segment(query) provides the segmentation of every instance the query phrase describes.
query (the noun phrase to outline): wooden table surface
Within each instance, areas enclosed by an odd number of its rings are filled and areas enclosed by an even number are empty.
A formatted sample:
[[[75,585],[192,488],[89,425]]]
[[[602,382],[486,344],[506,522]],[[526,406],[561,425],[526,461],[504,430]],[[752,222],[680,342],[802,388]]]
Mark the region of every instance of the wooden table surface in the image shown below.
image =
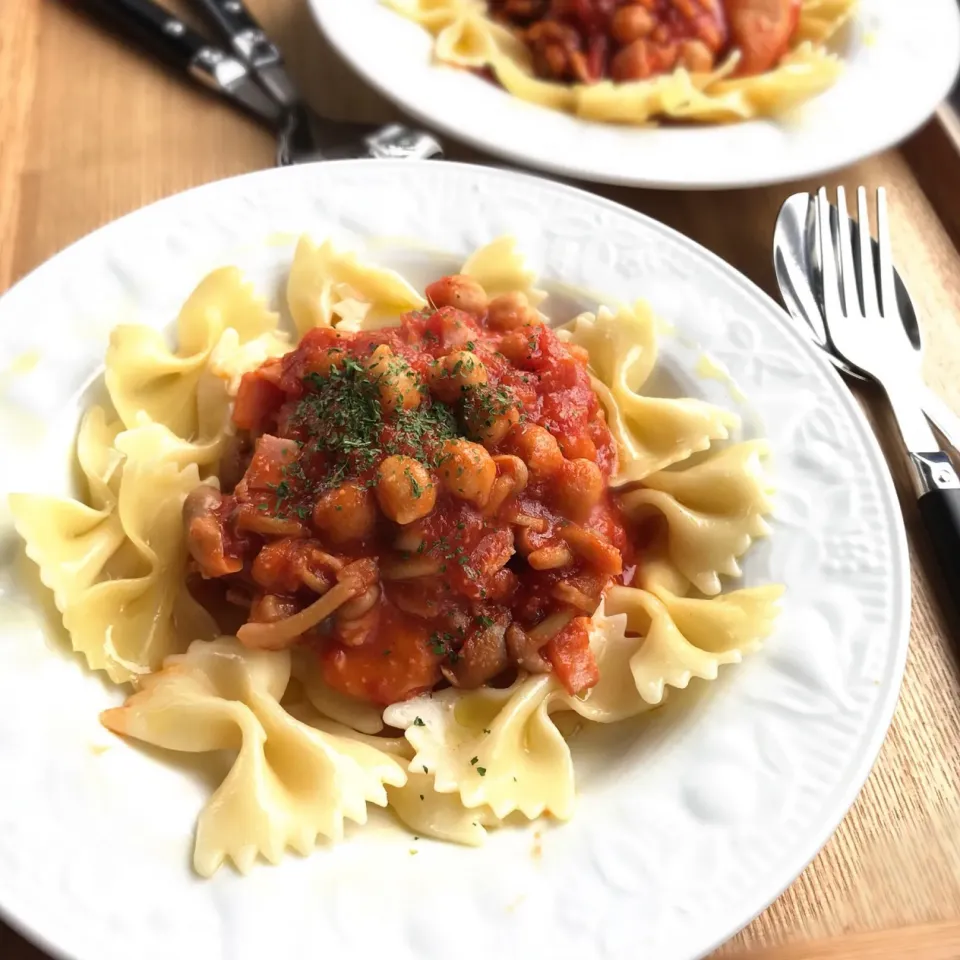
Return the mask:
[[[1,0],[0,5],[0,291],[73,240],[117,216],[185,188],[271,165],[275,146],[261,129],[208,96],[171,78],[97,30],[57,0]],[[931,589],[933,563],[918,528],[918,519],[889,418],[871,401],[867,406],[894,467],[910,539],[914,590],[911,647],[899,708],[877,764],[860,797],[832,839],[791,888],[717,955],[813,957],[814,947],[781,952],[773,948],[851,933],[881,946],[888,938],[873,933],[914,924],[935,924],[942,957],[960,956],[960,680],[949,627]],[[941,148],[938,130],[929,126],[905,145],[827,178],[827,183],[889,187],[896,259],[921,313],[927,346],[925,373],[928,383],[960,412],[960,257],[946,226],[960,222],[957,184],[933,158]],[[588,187],[667,223],[710,248],[775,296],[769,246],[776,212],[788,193],[816,186],[813,182],[736,192],[682,193]],[[250,0],[250,4],[286,53],[293,74],[316,107],[343,118],[387,120],[397,112],[355,78],[323,45],[301,0]],[[6,960],[39,960],[44,955],[0,923],[0,956]],[[475,153],[451,144],[454,159],[484,160]],[[913,956],[913,950],[897,949],[890,957]],[[957,208],[932,206],[928,195]]]

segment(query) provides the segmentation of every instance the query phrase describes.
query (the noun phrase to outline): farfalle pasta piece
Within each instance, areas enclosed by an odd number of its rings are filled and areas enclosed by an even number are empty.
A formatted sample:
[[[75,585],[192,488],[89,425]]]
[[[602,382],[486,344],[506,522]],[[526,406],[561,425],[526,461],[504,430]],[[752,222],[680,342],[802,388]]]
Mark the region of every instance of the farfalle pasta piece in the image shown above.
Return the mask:
[[[78,432],[76,448],[77,461],[87,482],[90,505],[98,510],[115,502],[120,480],[123,455],[116,447],[116,441],[124,426],[119,420],[108,421],[106,412],[102,407],[94,406],[83,416]]]
[[[483,688],[466,693],[453,688],[388,707],[383,716],[386,723],[404,730],[416,753],[408,769],[429,773],[439,794],[457,794],[466,808],[489,807],[500,820],[516,810],[531,820],[546,812],[562,820],[571,817],[574,803],[574,775],[569,748],[548,715],[556,680],[549,674],[522,680],[509,689]]]
[[[483,0],[387,0],[387,5],[409,19],[417,22],[434,32],[438,32],[470,13],[482,12],[485,7]]]
[[[498,56],[496,33],[501,30],[484,17],[482,11],[470,10],[457,17],[438,33],[435,42],[435,57],[442,62],[466,68],[481,68]]]
[[[829,41],[851,18],[856,8],[856,3],[851,0],[802,0],[802,14],[794,38],[799,42],[809,41],[818,45]]]
[[[600,681],[583,696],[570,696],[552,674],[521,678],[507,690],[489,688],[468,692],[451,689],[388,707],[383,716],[387,724],[402,729],[416,752],[409,764],[410,781],[397,798],[398,814],[417,829],[434,836],[472,845],[482,841],[485,827],[494,826],[515,810],[531,820],[545,812],[563,820],[573,814],[574,782],[570,750],[550,714],[571,710],[590,722],[614,723],[652,709],[652,704],[640,696],[628,666],[641,641],[625,634],[626,616],[605,617],[602,605],[591,622],[590,641],[599,669]],[[437,797],[422,789],[423,799],[414,802],[413,778],[433,786]]]
[[[786,54],[776,68],[756,76],[726,78],[718,81],[711,89],[711,98],[719,105],[729,107],[737,117],[775,116],[784,113],[830,88],[839,78],[843,71],[843,64],[839,58],[822,47],[810,42],[804,42]]]
[[[467,846],[479,846],[484,842],[488,828],[497,826],[500,821],[488,806],[469,808],[464,806],[459,795],[454,793],[447,794],[439,793],[434,786],[433,777],[425,773],[408,770],[408,781],[403,787],[390,787],[387,791],[390,806],[403,823],[418,836],[427,836],[444,841],[457,843]]]
[[[342,838],[345,820],[366,823],[368,803],[387,805],[386,785],[401,786],[407,779],[398,761],[361,740],[317,730],[287,713],[279,703],[290,678],[290,653],[248,650],[231,637],[193,643],[185,654],[169,658],[160,672],[144,679],[141,689],[121,707],[103,712],[102,721],[112,731],[172,750],[190,752],[235,749],[239,751],[231,770],[199,815],[193,864],[201,876],[210,876],[229,858],[245,874],[261,853],[271,864],[279,861],[288,846],[306,856],[321,836],[335,841]]]
[[[523,293],[532,306],[536,306],[546,298],[546,293],[535,288],[537,275],[517,248],[516,238],[504,235],[474,252],[461,267],[460,273],[473,278],[482,286],[490,299],[508,293]]]
[[[608,81],[569,88],[572,95],[570,111],[585,119],[612,123],[633,124],[656,116],[669,116],[679,120],[687,118],[717,122],[743,119],[750,115],[749,106],[737,97],[719,97],[714,94],[712,87],[736,67],[737,57],[732,57],[710,72],[693,73],[681,68],[671,73],[636,82],[616,83]],[[513,79],[514,93],[526,99],[521,91],[530,86],[522,73]]]
[[[772,488],[761,461],[769,450],[765,441],[756,440],[733,445],[701,462],[683,469],[661,471],[645,478],[643,487],[623,495],[622,504],[626,512],[639,519],[654,511],[661,512],[667,523],[666,552],[672,564],[702,593],[712,597],[721,591],[720,575],[741,576],[738,560],[756,538],[769,535],[770,529],[763,516],[772,510]]]
[[[192,442],[179,437],[163,424],[149,420],[142,412],[138,417],[137,426],[118,434],[115,442],[116,450],[126,458],[127,462],[138,462],[163,461],[176,464],[181,470],[193,463],[199,467],[209,467],[218,463],[223,447],[223,437],[215,435]]]
[[[426,301],[397,272],[361,262],[355,253],[338,250],[329,239],[317,247],[309,237],[303,236],[297,246],[287,285],[287,302],[300,337],[312,328],[346,324],[345,330],[371,329],[397,323],[401,314],[426,307]]]
[[[591,648],[599,668],[599,681],[581,696],[572,697],[557,685],[553,696],[555,703],[574,711],[585,719],[599,723],[612,723],[621,721],[652,709],[653,704],[641,697],[631,670],[631,660],[636,654],[639,642],[636,636],[627,636],[627,618],[624,613],[608,614],[606,599],[591,618],[589,631]]]
[[[95,408],[84,418],[78,438],[78,457],[89,481],[91,506],[68,498],[15,494],[9,498],[16,528],[25,541],[27,555],[39,566],[41,581],[51,589],[74,648],[83,654],[92,670],[105,670],[113,682],[125,682],[157,668],[166,656],[183,648],[183,636],[213,636],[214,621],[190,595],[182,578],[186,554],[182,535],[181,507],[187,494],[200,484],[198,462],[208,459],[209,449],[180,439],[160,424],[146,422],[144,426],[124,431],[106,423],[103,411]]]
[[[25,543],[26,554],[39,568],[41,582],[53,592],[56,606],[61,612],[96,581],[104,567],[124,541],[124,530],[115,509],[121,474],[122,456],[113,446],[121,424],[108,424],[103,408],[93,407],[83,418],[77,439],[77,458],[88,484],[90,505],[72,499],[45,495],[14,493],[8,497],[15,528]]]
[[[316,656],[308,652],[304,655],[295,655],[293,666],[293,674],[300,682],[303,688],[303,692],[312,707],[323,716],[361,734],[372,735],[380,733],[384,727],[381,710],[369,702],[350,696],[332,688],[324,682],[318,666]]]
[[[638,300],[633,308],[619,307],[616,313],[602,306],[597,314],[583,313],[557,331],[561,340],[583,347],[590,354],[590,367],[593,373],[615,393],[623,392],[636,393],[642,388],[656,366],[658,355],[656,319],[648,305]]]
[[[268,309],[235,267],[225,267],[212,272],[196,288],[180,312],[177,323],[177,352],[170,350],[161,332],[142,325],[121,325],[114,329],[107,354],[105,380],[112,401],[123,423],[129,428],[137,425],[142,411],[152,421],[162,423],[182,438],[211,437],[221,432],[227,413],[227,396],[217,381],[202,386],[210,356],[225,330],[232,328],[242,343],[276,329],[278,317]]]
[[[113,682],[124,682],[158,668],[165,657],[182,649],[189,630],[210,636],[214,631],[213,619],[190,597],[182,580],[186,554],[182,531],[181,510],[185,496],[201,482],[195,463],[181,470],[174,462],[128,461],[125,465],[116,509],[124,541],[104,567],[102,579],[70,598],[61,611],[74,648],[85,655],[91,668],[105,670]]]
[[[268,359],[282,356],[294,348],[286,332],[271,330],[251,339],[243,340],[234,328],[228,328],[223,333],[210,354],[208,368],[211,374],[224,383],[227,394],[231,399],[236,397],[242,377],[246,373],[256,369]]]
[[[485,827],[496,826],[500,821],[488,807],[465,808],[458,793],[442,794],[434,789],[433,777],[419,768],[407,769],[407,782],[399,786],[387,786],[388,805],[406,826],[417,835],[472,846],[482,845],[486,835]],[[406,767],[414,756],[414,748],[405,738],[390,738],[359,733],[352,725],[334,722],[315,713],[322,708],[311,703],[309,707],[294,705],[287,708],[297,718],[322,731],[358,740],[401,760]]]
[[[404,824],[417,835],[472,846],[482,845],[486,835],[485,827],[496,826],[500,821],[488,807],[466,809],[457,793],[441,794],[435,790],[432,775],[410,768],[407,772],[407,780],[402,786],[387,786],[388,805]],[[405,762],[406,767],[414,756],[414,749],[405,738],[391,738],[360,733],[349,725],[342,724],[317,715],[318,707],[294,704],[287,709],[300,720],[322,731],[358,740]]]
[[[618,621],[605,629],[629,645],[630,635],[634,636],[635,651],[628,662],[637,693],[650,705],[662,703],[666,686],[685,688],[693,677],[708,680],[716,679],[720,665],[741,662],[744,653],[753,651],[770,632],[779,610],[778,602],[783,590],[777,585],[735,591],[715,599],[678,598],[665,591],[659,596],[634,588],[615,586],[609,590],[605,599],[605,611],[594,629],[603,629],[601,620]]]
[[[593,387],[606,411],[608,425],[619,449],[621,468],[610,484],[620,486],[637,482],[652,474],[708,448],[713,441],[726,439],[740,419],[731,412],[696,399],[673,399],[644,396],[640,392],[657,362],[656,320],[648,306],[640,301],[633,308],[620,307],[616,313],[602,307],[597,315],[583,314],[558,332],[561,339],[585,348],[589,353]]]

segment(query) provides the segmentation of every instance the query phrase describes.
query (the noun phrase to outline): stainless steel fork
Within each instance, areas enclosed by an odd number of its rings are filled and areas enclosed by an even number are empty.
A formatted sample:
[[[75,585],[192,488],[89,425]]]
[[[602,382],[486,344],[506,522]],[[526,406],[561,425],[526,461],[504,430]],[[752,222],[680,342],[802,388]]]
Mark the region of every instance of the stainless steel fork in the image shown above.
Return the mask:
[[[774,270],[784,305],[799,327],[842,373],[857,379],[863,379],[862,375],[852,369],[829,348],[824,321],[818,302],[822,282],[819,252],[814,234],[816,222],[816,198],[807,193],[798,193],[789,197],[782,206],[776,222],[773,246]],[[923,385],[921,401],[926,416],[955,451],[960,455],[960,419],[933,390]],[[905,285],[894,267],[894,276],[899,312],[911,341],[919,352],[922,348],[919,320]],[[874,259],[879,254],[875,248]]]
[[[890,241],[886,192],[877,190],[877,242],[875,255],[871,235],[866,189],[858,188],[858,229],[851,229],[844,188],[837,190],[837,207],[831,207],[825,187],[818,192],[816,208],[816,234],[820,252],[822,275],[821,305],[831,348],[856,371],[876,381],[887,395],[908,454],[920,512],[952,594],[960,585],[960,480],[936,439],[921,409],[922,384],[919,346],[908,337],[899,311]]]

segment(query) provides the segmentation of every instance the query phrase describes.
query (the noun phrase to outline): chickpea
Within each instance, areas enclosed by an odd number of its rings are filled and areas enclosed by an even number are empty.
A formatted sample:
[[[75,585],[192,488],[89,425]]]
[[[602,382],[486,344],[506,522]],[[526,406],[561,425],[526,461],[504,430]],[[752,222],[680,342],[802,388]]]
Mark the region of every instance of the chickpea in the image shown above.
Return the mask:
[[[489,498],[497,473],[497,468],[493,459],[482,445],[459,439],[447,441],[442,448],[443,457],[439,469],[442,485],[452,496],[472,503],[478,507],[483,507]]]
[[[399,410],[410,410],[418,407],[422,399],[419,381],[415,373],[403,359],[396,357],[390,347],[381,344],[362,363],[377,383],[382,407],[386,413],[393,413]]]
[[[388,518],[400,524],[410,523],[429,514],[435,506],[437,493],[436,487],[428,471],[421,463],[410,457],[396,455],[386,458],[379,466],[376,496],[381,509]]]
[[[677,59],[677,46],[670,42],[654,45],[647,39],[637,39],[621,49],[613,58],[610,65],[611,78],[616,82],[627,82],[646,79],[652,76],[669,71],[675,66]]]
[[[527,298],[524,294],[517,292],[502,295],[493,299],[490,303],[487,314],[487,324],[491,329],[499,331],[510,331],[524,326],[541,325],[542,321],[536,310],[530,306]]]
[[[288,618],[297,612],[297,603],[293,599],[270,594],[257,596],[251,605],[249,621],[259,623],[271,623]]]
[[[593,461],[583,458],[580,458],[564,462],[557,474],[552,488],[554,500],[562,512],[570,519],[577,521],[585,520],[600,501],[604,492],[604,479],[599,467]]]
[[[526,331],[522,329],[507,333],[502,339],[497,350],[511,362],[515,367],[522,367],[524,363],[530,360],[537,345]]]
[[[499,400],[489,395],[478,396],[474,395],[467,398],[468,404],[465,411],[468,430],[487,448],[500,444],[520,418],[519,411],[515,404]]]
[[[611,34],[618,43],[625,46],[636,40],[646,37],[653,31],[656,25],[656,20],[650,11],[639,5],[632,5],[618,8],[611,19]]]
[[[472,317],[467,317],[459,311],[449,307],[437,311],[430,320],[428,329],[438,338],[437,345],[441,354],[465,348],[467,344],[476,339],[478,331],[477,327]]]
[[[564,457],[570,460],[579,459],[596,460],[597,450],[593,441],[585,432],[574,435],[566,435],[561,437],[559,445]]]
[[[512,429],[507,441],[508,445],[527,465],[530,471],[535,477],[542,478],[550,476],[562,467],[564,458],[557,440],[545,429],[539,425],[525,423],[517,425]]]
[[[470,389],[487,382],[487,372],[484,363],[469,351],[456,351],[436,361],[429,372],[430,390],[440,399],[449,403],[457,401]]]
[[[714,57],[707,45],[698,40],[688,40],[680,43],[679,54],[679,64],[692,73],[705,73],[712,70],[714,66]]]
[[[332,542],[339,543],[363,539],[372,533],[376,524],[377,514],[373,496],[370,490],[363,485],[353,481],[348,481],[322,495],[315,505],[313,513],[313,525],[325,533]]]
[[[481,318],[486,312],[488,304],[488,297],[482,286],[474,278],[464,275],[451,275],[440,279],[429,285],[425,291],[428,300],[435,308],[452,307]]]

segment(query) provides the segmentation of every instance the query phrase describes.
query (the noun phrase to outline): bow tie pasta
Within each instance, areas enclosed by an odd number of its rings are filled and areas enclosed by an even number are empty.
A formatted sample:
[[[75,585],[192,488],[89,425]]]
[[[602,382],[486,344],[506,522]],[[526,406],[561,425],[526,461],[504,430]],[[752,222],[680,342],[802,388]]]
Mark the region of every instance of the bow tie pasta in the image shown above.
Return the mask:
[[[703,593],[712,596],[721,591],[720,574],[738,578],[742,572],[737,561],[747,550],[755,538],[767,536],[771,530],[763,517],[772,509],[770,484],[761,463],[768,449],[764,441],[751,441],[729,447],[693,466],[654,474],[645,478],[644,486],[623,495],[622,502],[625,510],[639,518],[657,510],[667,522],[667,553],[679,572]]]
[[[399,764],[388,755],[355,738],[339,737],[319,731],[293,718],[279,703],[291,676],[289,652],[250,651],[230,637],[214,641],[193,643],[186,654],[170,658],[159,672],[146,679],[124,706],[104,712],[102,720],[109,729],[174,751],[197,752],[230,749],[239,751],[234,766],[198,818],[194,863],[198,873],[210,877],[228,857],[242,873],[248,872],[259,854],[276,864],[288,845],[305,856],[314,848],[318,836],[341,840],[345,818],[362,825],[367,819],[367,803],[386,806],[385,785],[402,786],[406,778]]]
[[[708,448],[713,441],[727,439],[729,431],[739,426],[739,418],[724,409],[693,399],[672,399],[644,396],[639,392],[648,379],[657,362],[656,321],[648,306],[640,302],[631,309],[621,308],[615,314],[603,307],[596,316],[585,313],[559,332],[561,338],[586,350],[589,354],[594,388],[606,411],[608,424],[619,448],[622,469],[611,482],[617,486],[634,483]]]
[[[194,290],[177,319],[178,350],[171,352],[159,330],[137,325],[122,325],[113,331],[106,361],[105,381],[114,407],[126,427],[133,427],[142,411],[153,422],[162,423],[178,436],[189,439],[222,435],[227,411],[226,398],[207,368],[210,357],[225,331],[230,329],[241,344],[273,332],[279,317],[268,310],[236,268],[226,267],[213,272]]]
[[[201,483],[197,463],[205,457],[204,449],[183,442],[158,423],[123,432],[117,422],[108,426],[102,409],[94,408],[85,416],[78,439],[78,457],[89,487],[90,506],[74,499],[18,493],[9,498],[15,526],[26,545],[27,555],[39,566],[41,581],[51,589],[75,650],[83,654],[92,669],[104,670],[114,682],[123,682],[157,669],[166,656],[184,647],[184,636],[210,637],[216,633],[212,618],[188,593],[183,579],[186,551],[182,532],[181,509],[186,496]]]
[[[233,766],[198,817],[194,858],[196,872],[209,877],[227,860],[246,873],[260,856],[275,864],[289,847],[303,854],[367,821],[369,805],[388,807],[415,834],[467,845],[482,844],[488,829],[575,813],[575,769],[567,740],[572,724],[630,722],[660,705],[669,689],[716,678],[720,667],[760,648],[779,614],[779,586],[752,586],[723,593],[721,578],[741,577],[740,561],[754,539],[768,535],[772,493],[764,440],[730,441],[740,418],[698,399],[651,396],[661,324],[644,303],[583,314],[556,333],[549,324],[547,295],[513,239],[502,236],[465,258],[459,273],[437,279],[420,293],[398,274],[326,242],[299,242],[285,290],[299,343],[278,327],[278,317],[232,267],[216,271],[198,286],[177,318],[177,350],[156,331],[126,325],[114,332],[105,375],[113,410],[94,407],[83,418],[76,446],[84,483],[77,499],[22,493],[10,498],[15,525],[88,666],[134,688],[124,706],[104,712],[103,723],[117,733],[178,752],[234,751]],[[473,7],[454,23],[461,43],[480,13]]]
[[[347,323],[346,330],[374,329],[392,324],[405,312],[422,308],[427,302],[397,273],[362,263],[354,253],[337,249],[329,239],[318,247],[307,237],[302,237],[297,246],[287,285],[287,302],[300,336],[312,328],[338,326]]]
[[[716,679],[719,665],[738,662],[770,633],[782,590],[776,586],[737,591],[717,600],[680,599],[665,593],[662,599],[638,588],[614,587],[591,621],[590,641],[599,665],[600,681],[582,697],[571,696],[552,675],[522,678],[502,691],[488,688],[468,693],[452,689],[389,707],[383,716],[388,725],[402,729],[415,751],[407,771],[421,771],[433,778],[433,789],[440,795],[456,795],[467,810],[481,810],[481,823],[490,826],[516,811],[531,820],[546,812],[559,819],[568,819],[574,811],[574,770],[569,748],[551,716],[567,710],[596,723],[616,723],[652,709],[663,701],[666,686],[686,688],[691,678]],[[433,836],[429,823],[420,822],[418,828]],[[458,836],[460,842],[475,842]]]

